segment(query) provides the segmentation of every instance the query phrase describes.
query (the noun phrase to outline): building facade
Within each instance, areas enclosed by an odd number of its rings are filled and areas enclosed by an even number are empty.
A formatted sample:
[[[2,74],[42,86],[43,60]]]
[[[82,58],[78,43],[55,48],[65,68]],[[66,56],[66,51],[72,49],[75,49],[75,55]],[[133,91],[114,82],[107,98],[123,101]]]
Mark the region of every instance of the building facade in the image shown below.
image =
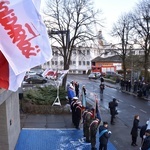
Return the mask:
[[[69,73],[72,74],[87,74],[88,70],[91,70],[91,60],[98,56],[99,56],[101,51],[99,49],[91,47],[84,47],[78,46],[80,47],[75,47],[73,50],[71,58],[70,65]],[[43,69],[50,68],[54,70],[63,70],[63,57],[58,55],[57,49],[56,47],[52,47],[53,49],[53,57],[50,62],[45,63],[42,67]]]

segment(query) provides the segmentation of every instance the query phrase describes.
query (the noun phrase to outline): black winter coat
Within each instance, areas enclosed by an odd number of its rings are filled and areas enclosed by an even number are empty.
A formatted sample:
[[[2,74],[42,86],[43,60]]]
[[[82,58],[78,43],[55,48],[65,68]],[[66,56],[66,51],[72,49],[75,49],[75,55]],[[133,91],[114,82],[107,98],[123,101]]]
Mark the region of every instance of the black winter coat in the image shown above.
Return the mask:
[[[118,103],[113,101],[111,101],[110,103],[109,101],[110,114],[112,115],[116,115],[116,108],[118,105]]]
[[[99,138],[99,142],[102,144],[106,145],[108,142],[108,140],[111,135],[112,134],[108,133],[108,131],[106,132]],[[99,134],[104,130],[108,129],[103,126],[100,126],[99,129]]]
[[[142,126],[140,132],[140,136],[142,139],[145,134],[145,132],[147,128],[147,124],[146,124]]]
[[[150,136],[148,136],[144,139],[143,146],[142,144],[141,150],[148,150],[150,147]]]
[[[132,131],[131,129],[131,134],[132,136],[137,137],[138,135],[138,128],[140,128],[139,125],[139,120],[138,119],[134,119],[133,124]]]

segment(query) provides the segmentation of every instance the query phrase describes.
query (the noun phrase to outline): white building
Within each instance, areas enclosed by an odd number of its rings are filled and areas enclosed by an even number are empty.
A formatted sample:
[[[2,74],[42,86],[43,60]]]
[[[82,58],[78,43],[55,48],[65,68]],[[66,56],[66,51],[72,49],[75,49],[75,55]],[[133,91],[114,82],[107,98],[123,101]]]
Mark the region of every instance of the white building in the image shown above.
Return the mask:
[[[69,73],[82,74],[86,74],[88,70],[92,69],[91,68],[91,60],[100,55],[101,50],[97,49],[98,48],[88,47],[84,47],[78,46],[80,47],[75,47],[73,51],[70,63],[70,66]],[[50,62],[45,63],[42,67],[43,69],[50,68],[54,70],[63,70],[63,57],[58,55],[58,53],[56,47],[52,47],[54,53],[53,57]]]

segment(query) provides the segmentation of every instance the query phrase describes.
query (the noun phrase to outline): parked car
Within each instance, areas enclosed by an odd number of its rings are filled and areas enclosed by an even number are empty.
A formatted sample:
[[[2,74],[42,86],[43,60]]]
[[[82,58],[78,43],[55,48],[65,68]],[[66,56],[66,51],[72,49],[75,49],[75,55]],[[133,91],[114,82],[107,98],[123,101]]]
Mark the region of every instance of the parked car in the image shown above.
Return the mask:
[[[35,83],[46,83],[47,81],[48,80],[43,77],[38,75],[32,75],[30,76],[29,77],[25,79],[25,81],[31,84],[33,83],[37,84]]]
[[[105,75],[107,77],[108,76],[117,77],[121,77],[123,76],[115,72],[111,71],[107,71]]]
[[[98,72],[93,72],[89,74],[88,78],[91,79],[96,79],[100,78],[101,74]]]

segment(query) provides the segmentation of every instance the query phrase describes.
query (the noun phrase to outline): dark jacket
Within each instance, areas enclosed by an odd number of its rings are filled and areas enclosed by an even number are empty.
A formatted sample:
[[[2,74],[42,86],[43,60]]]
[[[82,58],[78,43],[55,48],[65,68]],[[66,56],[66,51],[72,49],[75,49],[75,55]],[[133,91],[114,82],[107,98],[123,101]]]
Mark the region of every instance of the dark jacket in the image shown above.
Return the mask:
[[[134,119],[133,124],[132,130],[131,131],[131,135],[135,137],[138,136],[138,128],[140,128],[139,125],[139,120],[138,119]]]
[[[110,101],[112,102],[109,102],[110,113],[111,115],[115,115],[116,113],[116,108],[118,105],[118,103],[114,101]]]
[[[146,150],[150,149],[150,136],[147,136],[144,140],[143,144],[141,148],[141,150]]]
[[[145,132],[147,128],[147,124],[146,124],[142,126],[140,132],[140,136],[142,139],[145,134]]]
[[[106,145],[108,142],[108,138],[109,138],[111,134],[110,133],[109,134],[107,130],[99,139],[99,142],[102,144]],[[103,126],[100,126],[99,129],[99,134],[104,130],[108,129]]]

